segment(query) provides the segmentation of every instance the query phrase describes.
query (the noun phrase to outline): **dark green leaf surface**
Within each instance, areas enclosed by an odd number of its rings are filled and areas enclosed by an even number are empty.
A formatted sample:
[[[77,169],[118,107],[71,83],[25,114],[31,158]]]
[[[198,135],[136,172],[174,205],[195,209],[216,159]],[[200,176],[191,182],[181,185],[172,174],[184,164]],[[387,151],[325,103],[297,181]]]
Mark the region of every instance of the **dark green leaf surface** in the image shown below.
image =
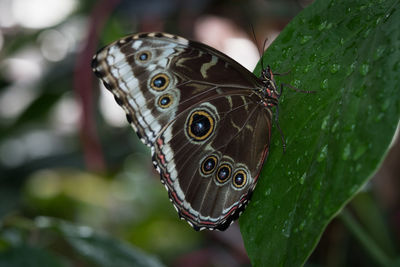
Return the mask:
[[[279,111],[279,123],[285,135],[288,150],[283,154],[280,134],[275,125],[272,131],[273,137],[269,155],[250,204],[240,221],[241,229],[249,256],[254,266],[297,266],[302,265],[312,251],[327,224],[374,173],[385,156],[398,124],[400,111],[400,27],[400,2],[393,0],[365,1],[317,1],[302,12],[290,23],[267,51],[264,57],[264,62],[271,65],[273,71],[283,73],[290,70],[289,75],[276,77],[277,83],[284,82],[305,90],[316,90],[315,94],[298,93],[286,87],[280,100]],[[259,65],[255,74],[261,73]]]

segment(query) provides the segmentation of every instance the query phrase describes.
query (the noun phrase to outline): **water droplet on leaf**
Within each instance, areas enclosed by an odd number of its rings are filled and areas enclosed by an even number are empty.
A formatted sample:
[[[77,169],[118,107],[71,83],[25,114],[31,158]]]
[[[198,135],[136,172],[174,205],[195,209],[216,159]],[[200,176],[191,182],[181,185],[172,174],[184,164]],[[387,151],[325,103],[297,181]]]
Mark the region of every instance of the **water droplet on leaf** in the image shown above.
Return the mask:
[[[271,188],[269,188],[265,191],[264,195],[266,196],[269,196],[271,193]]]
[[[359,145],[356,149],[353,155],[353,160],[357,160],[367,151],[368,147],[365,145]]]
[[[333,75],[334,73],[338,72],[341,66],[338,64],[332,64],[330,70],[330,71]]]
[[[351,150],[350,144],[348,143],[347,143],[343,151],[342,155],[342,159],[344,160],[348,160],[350,156]]]
[[[321,31],[325,29],[327,24],[327,21],[322,22],[318,27],[318,30]]]
[[[347,68],[346,75],[348,76],[353,73],[355,68],[356,62],[354,62]]]
[[[368,74],[369,70],[369,65],[365,63],[361,65],[359,71],[360,69],[360,73],[364,76],[366,76]]]
[[[374,60],[378,60],[383,54],[385,50],[385,47],[381,45],[381,46],[378,47],[375,51],[373,56]]]
[[[331,132],[334,133],[337,129],[339,125],[339,121],[335,121],[335,122],[332,127]]]
[[[300,40],[300,44],[304,44],[308,42],[312,37],[311,35],[304,35]]]
[[[326,144],[325,146],[323,146],[317,158],[318,163],[319,162],[322,162],[327,157],[328,149],[327,145]]]
[[[327,128],[327,127],[330,117],[329,113],[323,120],[321,125],[321,129],[324,130],[328,129]]]
[[[301,176],[300,180],[300,184],[303,185],[305,181],[306,177],[307,174],[305,173]]]
[[[322,89],[327,89],[328,87],[328,79],[324,79],[323,82],[322,80],[320,85]]]

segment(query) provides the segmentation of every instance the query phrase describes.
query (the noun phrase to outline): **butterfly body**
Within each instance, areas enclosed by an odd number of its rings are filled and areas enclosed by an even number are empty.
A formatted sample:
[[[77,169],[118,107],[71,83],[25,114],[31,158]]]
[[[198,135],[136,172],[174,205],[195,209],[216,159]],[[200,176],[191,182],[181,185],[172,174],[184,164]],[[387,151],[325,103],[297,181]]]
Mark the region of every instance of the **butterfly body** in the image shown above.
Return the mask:
[[[225,230],[243,211],[253,191],[263,164],[268,152],[273,113],[270,109],[278,103],[279,94],[276,89],[272,73],[269,68],[262,72],[262,77],[258,78],[238,63],[220,52],[203,44],[187,40],[181,37],[164,33],[140,33],[121,39],[100,50],[95,56],[92,63],[93,71],[113,94],[118,104],[125,110],[128,120],[142,141],[152,148],[153,164],[159,173],[171,200],[180,215],[196,230],[209,229]]]

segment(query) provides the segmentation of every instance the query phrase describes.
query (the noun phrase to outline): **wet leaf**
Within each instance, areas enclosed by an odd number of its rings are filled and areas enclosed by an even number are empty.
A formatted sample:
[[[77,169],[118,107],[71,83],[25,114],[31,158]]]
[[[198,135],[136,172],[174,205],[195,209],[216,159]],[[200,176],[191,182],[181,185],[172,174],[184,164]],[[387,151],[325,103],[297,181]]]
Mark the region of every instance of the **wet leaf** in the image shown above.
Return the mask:
[[[290,70],[289,75],[276,77],[278,83],[284,82],[305,90],[315,90],[315,94],[298,93],[285,86],[279,107],[279,124],[285,135],[288,151],[283,154],[280,134],[275,126],[272,132],[273,139],[269,156],[250,204],[240,221],[246,248],[254,266],[298,266],[304,263],[316,245],[326,225],[359,190],[377,169],[385,156],[399,121],[400,107],[400,79],[398,74],[400,69],[400,46],[398,22],[400,18],[399,2],[395,1],[317,1],[304,10],[289,24],[266,52],[263,60],[276,72],[283,73]],[[254,73],[260,73],[260,65]]]

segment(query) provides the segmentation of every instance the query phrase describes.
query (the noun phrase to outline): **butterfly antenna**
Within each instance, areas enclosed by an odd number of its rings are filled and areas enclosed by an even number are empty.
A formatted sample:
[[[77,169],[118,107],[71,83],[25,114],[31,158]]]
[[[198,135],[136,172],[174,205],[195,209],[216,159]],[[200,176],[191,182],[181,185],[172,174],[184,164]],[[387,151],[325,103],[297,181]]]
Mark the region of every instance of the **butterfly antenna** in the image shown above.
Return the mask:
[[[268,38],[266,37],[263,43],[263,47],[262,51],[264,52],[266,48],[266,43],[267,45]],[[261,63],[264,70],[263,61],[263,56],[261,56]]]
[[[254,41],[256,44],[257,46],[258,43],[255,32],[254,28],[252,24],[250,24],[254,40]],[[258,49],[259,51],[260,56],[261,58],[261,53],[260,49]]]
[[[258,43],[255,32],[253,25],[251,23],[251,26],[253,37],[258,49],[260,58],[261,58],[261,63],[262,71],[264,70],[263,57],[263,52],[265,47],[265,43],[264,41],[263,50],[260,50],[260,49],[257,44],[258,44]]]
[[[287,71],[283,73],[274,73],[276,72],[272,73],[276,76],[283,76],[287,75],[292,71],[290,70]]]

